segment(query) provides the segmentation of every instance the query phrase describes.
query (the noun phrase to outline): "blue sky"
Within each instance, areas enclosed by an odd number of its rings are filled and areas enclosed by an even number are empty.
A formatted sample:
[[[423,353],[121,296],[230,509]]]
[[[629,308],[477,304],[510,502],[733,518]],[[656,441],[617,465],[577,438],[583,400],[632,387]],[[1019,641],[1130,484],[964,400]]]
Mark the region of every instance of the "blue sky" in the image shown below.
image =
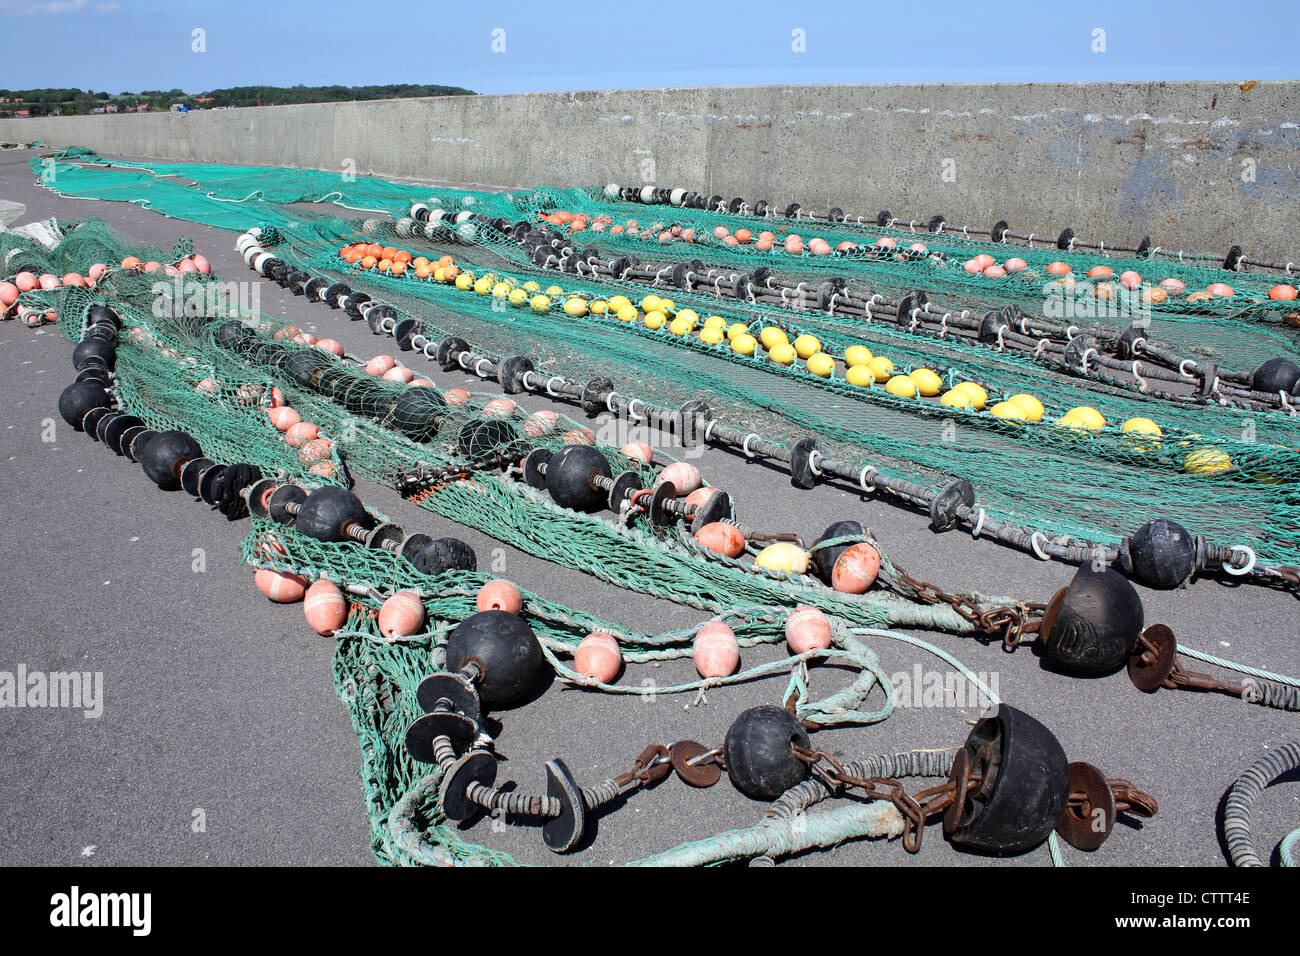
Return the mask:
[[[986,0],[951,3],[918,0],[800,3],[753,0],[747,3],[710,3],[657,0],[647,4],[545,0],[463,3],[346,3],[329,0],[0,0],[0,88],[74,87],[113,91],[180,88],[189,92],[240,85],[443,83],[489,93],[675,86],[840,83],[1146,80],[1259,80],[1300,78],[1295,1],[1232,3],[1185,0],[1175,3]],[[206,52],[192,51],[192,30],[205,30]],[[1094,52],[1094,30],[1104,30],[1105,52]],[[492,51],[495,30],[504,30],[504,52]],[[805,51],[795,52],[795,30],[803,31]]]

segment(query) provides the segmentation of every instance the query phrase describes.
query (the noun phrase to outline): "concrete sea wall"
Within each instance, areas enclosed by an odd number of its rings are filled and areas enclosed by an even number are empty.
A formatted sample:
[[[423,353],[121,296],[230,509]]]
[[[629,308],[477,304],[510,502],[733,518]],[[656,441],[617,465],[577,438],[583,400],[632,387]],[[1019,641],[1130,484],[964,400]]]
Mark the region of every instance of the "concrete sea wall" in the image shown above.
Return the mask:
[[[103,154],[255,165],[286,165],[343,171],[345,162],[364,174],[512,187],[650,182],[824,209],[829,201],[855,214],[874,216],[881,209],[922,221],[941,213],[951,223],[985,228],[1003,218],[1017,231],[1055,235],[1067,224],[1082,238],[1131,243],[1148,234],[1161,247],[1222,252],[1235,241],[1252,256],[1283,258],[1295,252],[1300,216],[1300,82],[1250,84],[1200,83],[799,86],[582,92],[435,98],[173,113],[0,120],[0,140],[88,146]]]

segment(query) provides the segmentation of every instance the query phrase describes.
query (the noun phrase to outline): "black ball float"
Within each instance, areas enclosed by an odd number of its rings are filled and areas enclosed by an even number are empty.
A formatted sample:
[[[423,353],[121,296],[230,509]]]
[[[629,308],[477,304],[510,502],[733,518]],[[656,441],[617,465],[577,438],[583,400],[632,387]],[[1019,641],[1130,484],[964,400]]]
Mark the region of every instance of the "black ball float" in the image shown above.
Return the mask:
[[[1031,716],[1009,705],[999,704],[995,713],[977,722],[955,760],[949,780],[956,784],[958,797],[944,816],[944,832],[951,842],[965,849],[995,855],[1020,854],[1040,844],[1058,825],[1067,806],[1070,790],[1070,768],[1062,747],[1051,731]],[[970,778],[980,777],[973,789],[968,788]]]
[[[1290,395],[1295,395],[1300,384],[1300,367],[1287,359],[1279,357],[1266,361],[1257,368],[1252,375],[1252,388],[1256,391],[1272,394],[1285,391]]]
[[[1202,564],[1202,543],[1185,528],[1176,522],[1162,517],[1145,523],[1121,546],[1119,560],[1121,568],[1149,586],[1170,589],[1185,585]]]
[[[477,557],[472,547],[459,539],[447,537],[431,540],[424,544],[409,558],[414,566],[424,574],[434,575],[453,570],[473,571],[477,569]]]
[[[514,423],[501,419],[476,419],[465,422],[457,431],[457,447],[471,464],[478,465],[486,463],[497,464],[511,459],[519,448],[521,440],[519,432]]]
[[[182,469],[190,460],[202,457],[202,450],[195,439],[183,431],[171,430],[157,434],[141,448],[137,448],[137,457],[146,475],[163,490],[179,490],[181,486],[180,477]]]
[[[1132,583],[1122,574],[1110,567],[1098,571],[1088,564],[1078,570],[1068,587],[1058,591],[1049,603],[1040,626],[1047,657],[1052,665],[1064,671],[1085,675],[1098,675],[1112,672],[1126,664],[1133,651],[1144,620],[1142,603]]]
[[[603,455],[593,447],[585,445],[568,445],[551,455],[546,463],[545,477],[547,490],[555,502],[565,508],[591,513],[601,510],[607,505],[607,494],[594,484],[594,479],[598,477],[611,478],[612,473],[608,463]]]
[[[441,394],[435,388],[408,387],[395,401],[387,418],[393,426],[415,441],[427,442],[437,435],[441,422],[447,413],[448,407]]]
[[[79,371],[86,367],[89,359],[96,358],[101,360],[106,368],[111,369],[115,366],[116,348],[115,343],[98,336],[86,338],[75,347],[73,353],[73,366]]]
[[[362,503],[356,495],[346,489],[335,486],[324,486],[310,493],[300,505],[296,518],[296,528],[308,536],[323,542],[339,542],[347,540],[356,540],[356,535],[348,533],[352,528],[365,529],[371,520]]]
[[[781,707],[768,704],[741,712],[729,729],[723,745],[727,772],[734,786],[751,799],[769,801],[774,800],[809,776],[809,764],[794,754],[793,747],[810,748],[810,737],[798,719]]]
[[[91,304],[87,311],[87,321],[90,326],[107,325],[116,330],[121,329],[121,320],[117,313],[110,307],[101,303]]]
[[[517,615],[502,611],[484,611],[469,617],[455,628],[449,636],[446,648],[447,668],[458,671],[472,663],[480,671],[476,681],[480,699],[487,707],[507,707],[521,700],[534,686],[544,662],[540,645],[532,629]]]
[[[78,431],[82,431],[82,422],[87,412],[95,408],[107,408],[111,405],[108,393],[101,383],[93,381],[80,381],[68,386],[61,394],[58,403],[59,412],[66,422]]]

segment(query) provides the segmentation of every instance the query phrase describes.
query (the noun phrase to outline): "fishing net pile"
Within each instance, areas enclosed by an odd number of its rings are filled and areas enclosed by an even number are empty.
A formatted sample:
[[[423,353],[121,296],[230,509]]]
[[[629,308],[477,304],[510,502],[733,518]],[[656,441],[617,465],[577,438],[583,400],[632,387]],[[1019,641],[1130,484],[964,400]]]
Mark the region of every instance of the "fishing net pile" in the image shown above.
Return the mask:
[[[980,516],[1041,529],[1055,542],[1112,547],[1142,522],[1168,515],[1205,538],[1247,548],[1262,567],[1300,562],[1296,507],[1297,423],[1285,406],[1244,413],[1240,407],[1169,400],[1043,366],[1030,357],[955,338],[920,338],[902,327],[661,283],[566,269],[529,252],[520,223],[595,223],[608,226],[632,206],[598,190],[474,193],[299,170],[105,161],[87,151],[68,151],[32,164],[47,185],[67,195],[143,203],[160,213],[233,231],[258,226],[257,248],[317,283],[321,303],[330,279],[364,291],[390,311],[372,315],[372,330],[412,317],[425,341],[452,336],[484,356],[527,356],[540,379],[611,379],[625,397],[669,407],[705,398],[717,418],[786,449],[812,431],[826,454],[871,463],[872,472],[936,488],[961,477],[978,489]],[[834,646],[823,655],[791,658],[734,675],[739,680],[789,671],[786,699],[800,719],[821,726],[871,723],[889,717],[895,697],[869,643],[901,637],[888,628],[919,627],[969,635],[980,628],[954,604],[928,599],[895,573],[893,589],[848,596],[802,573],[761,566],[753,544],[731,559],[706,551],[680,524],[651,522],[625,510],[612,519],[559,506],[523,474],[525,456],[590,446],[612,474],[628,471],[648,489],[656,477],[574,419],[554,415],[543,428],[525,411],[490,394],[467,394],[455,404],[373,374],[297,338],[301,331],[237,305],[215,276],[181,275],[177,294],[161,297],[156,274],[114,267],[90,290],[75,286],[25,293],[26,308],[57,312],[64,335],[80,343],[91,303],[109,302],[122,320],[114,374],[119,407],[152,431],[184,430],[212,461],[248,463],[263,475],[309,487],[349,487],[354,475],[394,488],[418,504],[528,552],[609,582],[721,615],[743,645],[781,641],[789,612],[810,605],[834,621]],[[244,554],[251,565],[348,586],[349,613],[334,658],[335,684],[361,740],[367,805],[376,855],[391,863],[509,863],[508,856],[463,840],[442,817],[437,796],[441,773],[410,759],[403,737],[420,712],[416,690],[427,673],[444,670],[447,636],[475,611],[474,595],[488,577],[469,571],[422,572],[393,549],[317,541],[255,512]],[[1287,308],[1267,295],[1276,278],[1235,280],[1243,296],[1232,303],[1205,297],[1171,306],[1158,327],[1171,347],[1247,367],[1295,352]],[[584,678],[565,663],[586,634],[612,633],[628,664],[690,656],[694,631],[644,636],[527,594],[524,611],[550,663],[563,678],[606,692],[630,692]],[[977,309],[993,304],[1042,309],[1042,295],[991,287],[970,270],[847,250],[835,267],[854,281],[902,297],[921,286]],[[63,225],[58,247],[0,235],[4,272],[60,273],[94,262],[177,261],[192,249],[142,250],[94,220]],[[744,214],[672,209],[673,225],[650,251],[624,227],[593,239],[603,256],[661,256],[687,230],[743,228]],[[729,269],[758,256],[799,283],[823,276],[815,258],[723,243],[708,247],[710,262]],[[419,593],[430,625],[398,641],[380,633],[376,616],[385,599],[402,590]],[[826,700],[810,700],[804,667],[821,656],[853,664],[857,678]],[[267,414],[275,394],[330,439],[309,449],[288,444]],[[709,846],[681,848],[680,860],[716,863],[734,838],[722,833]],[[892,362],[884,376],[853,376],[858,347]],[[1201,263],[1187,263],[1176,276],[1188,285],[1224,278]],[[989,413],[1025,395],[1038,401],[1038,415]],[[863,230],[842,222],[820,235],[861,246]],[[972,594],[964,605],[978,613],[1020,602]],[[945,235],[950,260],[988,246]],[[1099,415],[1102,425],[1058,423],[1083,407]],[[1060,254],[1023,252],[1028,266],[1044,268]],[[1080,271],[1091,262],[1130,264],[1076,253]],[[914,383],[911,392],[881,387],[896,377]],[[960,391],[960,404],[930,400]],[[698,692],[704,680],[669,690]],[[801,361],[779,361],[781,345]]]

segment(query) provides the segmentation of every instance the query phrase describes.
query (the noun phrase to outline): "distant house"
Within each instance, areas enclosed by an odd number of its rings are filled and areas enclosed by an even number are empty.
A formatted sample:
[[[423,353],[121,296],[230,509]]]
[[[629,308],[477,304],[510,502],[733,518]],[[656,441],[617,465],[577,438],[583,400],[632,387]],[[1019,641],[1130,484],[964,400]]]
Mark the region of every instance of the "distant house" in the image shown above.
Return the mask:
[[[119,109],[117,105],[112,103],[110,103],[105,106],[104,111],[108,113],[117,113]]]
[[[150,109],[150,105],[147,103],[143,103],[141,104],[137,104],[136,108],[136,112],[148,112]]]
[[[23,110],[18,110],[13,113],[15,118],[30,118],[30,110],[25,109]]]
[[[212,102],[214,98],[212,97],[197,97],[195,102],[201,103],[205,103]],[[4,102],[1,99],[0,102]]]
[[[103,107],[95,107],[87,111],[91,114],[104,114],[107,110]]]

